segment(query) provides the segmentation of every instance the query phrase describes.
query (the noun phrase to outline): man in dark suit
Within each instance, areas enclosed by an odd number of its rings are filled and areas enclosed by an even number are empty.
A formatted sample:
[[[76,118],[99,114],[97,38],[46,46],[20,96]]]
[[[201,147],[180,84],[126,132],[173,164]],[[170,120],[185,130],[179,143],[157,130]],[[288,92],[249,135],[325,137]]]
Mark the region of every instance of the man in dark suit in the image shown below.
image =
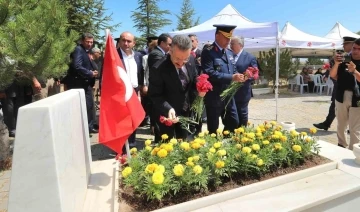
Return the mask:
[[[236,26],[226,25],[213,25],[217,28],[215,34],[215,42],[202,50],[201,61],[202,71],[209,76],[209,80],[213,86],[213,90],[208,92],[205,97],[205,104],[207,115],[207,121],[208,131],[211,133],[215,133],[219,126],[219,116],[221,116],[224,126],[224,130],[228,130],[232,131],[238,127],[238,117],[234,99],[231,99],[229,104],[225,107],[228,100],[222,101],[219,95],[230,85],[231,81],[244,82],[244,75],[235,72],[233,61],[232,52],[226,48],[229,45],[232,32]]]
[[[189,117],[190,115],[190,108],[191,104],[197,95],[205,96],[205,93],[197,94],[196,85],[196,78],[197,74],[194,57],[190,56],[191,46],[191,41],[188,36],[182,35],[176,35],[173,39],[169,54],[157,62],[150,70],[148,95],[157,111],[157,114],[164,116],[173,121],[173,125],[169,126],[159,123],[159,129],[161,134],[167,134],[171,138],[175,137],[177,138],[186,139],[188,135],[186,130],[183,130],[177,118],[178,116]],[[158,122],[160,117],[156,117]]]
[[[148,65],[150,69],[151,71],[151,69],[156,62],[166,55],[169,50],[171,45],[172,45],[172,40],[170,35],[165,33],[162,33],[158,38],[158,46],[153,50],[151,52],[148,57]]]
[[[149,54],[148,47],[149,49],[149,45],[152,41],[156,41],[157,43],[158,37],[154,36],[149,36],[148,38],[147,36],[147,41],[146,48],[140,51],[139,51],[142,55],[146,55]]]
[[[142,54],[133,50],[136,43],[134,35],[129,32],[124,32],[120,34],[118,53],[124,65],[127,74],[137,95],[141,88],[144,84],[144,72],[142,64]],[[136,131],[134,131],[132,135],[128,138],[130,148],[135,147],[136,145],[135,136],[136,138]],[[123,148],[123,152],[126,152],[125,148]]]
[[[86,105],[87,109],[88,121],[89,133],[98,133],[93,127],[94,122],[93,111],[94,103],[92,90],[91,83],[92,79],[98,75],[98,70],[94,69],[92,66],[91,60],[89,55],[89,51],[93,45],[93,35],[89,33],[84,33],[81,38],[81,43],[76,47],[74,51],[71,55],[71,62],[70,67],[68,71],[67,87],[68,89],[77,88],[81,88],[85,90]]]
[[[238,73],[245,74],[246,70],[250,67],[257,67],[257,62],[255,57],[249,53],[244,50],[244,39],[241,37],[235,36],[231,38],[230,46],[233,53],[235,68]],[[247,126],[248,120],[248,105],[251,98],[251,84],[254,80],[253,78],[249,78],[244,82],[242,87],[238,90],[234,97],[237,109],[238,116],[239,120],[239,126]]]
[[[151,69],[154,65],[157,62],[163,58],[168,52],[170,48],[172,41],[171,36],[168,34],[164,33],[159,36],[157,41],[158,45],[158,46],[151,51],[148,56],[148,60],[149,74],[151,73]],[[150,124],[152,131],[152,132],[155,136],[155,140],[159,140],[160,135],[159,130],[159,126],[157,125],[157,121],[159,114],[156,113],[156,109],[153,107],[151,103],[147,106],[149,106],[149,110],[151,111],[150,118]]]

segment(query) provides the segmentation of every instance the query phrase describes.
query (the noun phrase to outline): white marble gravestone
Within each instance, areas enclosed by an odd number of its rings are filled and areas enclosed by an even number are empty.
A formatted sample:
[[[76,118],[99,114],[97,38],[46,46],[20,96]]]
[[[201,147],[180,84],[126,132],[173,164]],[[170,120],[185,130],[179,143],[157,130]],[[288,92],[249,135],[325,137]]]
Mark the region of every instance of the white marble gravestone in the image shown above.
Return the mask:
[[[87,120],[86,105],[84,91],[81,89],[67,91],[28,105],[19,109],[13,159],[8,208],[8,212],[77,212],[82,211],[83,206],[86,195],[88,182],[91,172],[91,154]]]

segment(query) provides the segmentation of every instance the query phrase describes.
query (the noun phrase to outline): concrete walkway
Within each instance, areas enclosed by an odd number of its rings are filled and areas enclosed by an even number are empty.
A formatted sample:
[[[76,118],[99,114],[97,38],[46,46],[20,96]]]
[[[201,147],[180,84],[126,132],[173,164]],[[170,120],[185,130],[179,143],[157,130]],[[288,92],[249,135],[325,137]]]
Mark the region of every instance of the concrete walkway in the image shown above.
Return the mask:
[[[290,121],[295,123],[296,127],[299,132],[304,131],[308,132],[308,129],[314,126],[311,124],[321,122],[325,120],[330,104],[330,96],[319,95],[315,94],[305,94],[301,95],[297,93],[289,92],[282,92],[278,100],[278,122],[285,121]],[[276,102],[273,94],[255,96],[250,102],[249,109],[249,121],[255,124],[276,119]],[[115,157],[115,153],[102,145],[98,144],[98,134],[94,134],[91,138],[91,146],[93,161],[107,159]],[[7,212],[7,206],[9,186],[11,171],[0,172],[0,212]],[[318,138],[325,141],[335,144],[337,144],[336,128],[337,124],[336,119],[335,119],[328,131],[319,130],[317,134]],[[143,146],[146,139],[153,139],[153,136],[149,135],[150,132],[149,127],[143,127],[138,129],[137,140],[137,145],[140,149]],[[204,124],[203,129],[206,129],[206,124]]]

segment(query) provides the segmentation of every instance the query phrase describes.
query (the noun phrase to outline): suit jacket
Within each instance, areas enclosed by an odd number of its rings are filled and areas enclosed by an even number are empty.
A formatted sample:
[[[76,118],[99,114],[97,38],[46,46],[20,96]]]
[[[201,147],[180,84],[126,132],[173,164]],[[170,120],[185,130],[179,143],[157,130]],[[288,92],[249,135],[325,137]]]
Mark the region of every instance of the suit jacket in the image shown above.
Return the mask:
[[[150,70],[148,95],[154,105],[154,108],[157,108],[161,115],[168,116],[168,112],[172,107],[179,116],[182,113],[185,100],[190,107],[197,94],[196,85],[196,76],[197,78],[195,62],[193,57],[190,57],[189,61],[185,65],[189,79],[189,82],[185,90],[181,83],[177,70],[170,59],[170,55],[167,55],[154,65]],[[188,96],[186,101],[186,95]]]
[[[197,69],[198,75],[200,75],[202,70],[201,69],[201,65],[199,61],[198,60],[201,56],[201,52],[202,52],[198,47],[195,52],[195,62]]]
[[[235,64],[236,71],[239,73],[244,74],[244,73],[248,67],[257,67],[257,61],[255,57],[251,54],[243,50]],[[234,97],[236,102],[246,102],[250,101],[251,97],[251,89],[252,91],[251,85],[252,79],[245,81],[242,87],[238,90]]]
[[[148,64],[150,71],[151,69],[157,61],[158,61],[166,55],[158,48],[161,48],[157,46],[157,47],[152,50],[149,54],[148,59]]]
[[[205,97],[205,103],[214,106],[218,107],[222,106],[222,102],[220,98],[220,94],[229,86],[232,80],[232,76],[235,72],[233,61],[233,56],[232,52],[225,48],[225,54],[221,51],[215,43],[214,43],[202,50],[201,59],[201,64],[203,73],[209,75],[209,80],[213,86],[213,90],[208,92]]]
[[[134,51],[134,58],[136,62],[137,66],[138,85],[139,86],[143,86],[144,84],[144,71],[142,63],[142,57],[143,55],[141,53]],[[121,52],[121,48],[118,48],[117,50],[121,60],[124,65],[125,71],[126,69],[126,67],[124,61],[123,56]]]
[[[88,54],[82,45],[77,45],[79,46],[76,46],[74,51],[71,53],[70,58],[71,56],[71,61],[66,82],[68,86],[69,89],[74,88],[85,88],[89,86],[89,82],[93,77],[92,69],[93,71],[92,63]]]

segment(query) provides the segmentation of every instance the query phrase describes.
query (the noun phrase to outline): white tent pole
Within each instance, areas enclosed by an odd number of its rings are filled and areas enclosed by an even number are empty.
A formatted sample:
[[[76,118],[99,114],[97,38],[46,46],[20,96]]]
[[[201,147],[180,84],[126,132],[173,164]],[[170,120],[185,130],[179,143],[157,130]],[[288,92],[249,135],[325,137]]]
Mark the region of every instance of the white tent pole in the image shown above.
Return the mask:
[[[278,94],[279,78],[279,63],[280,55],[279,50],[280,52],[279,45],[279,27],[278,30],[276,38],[276,75],[275,88],[275,92],[276,108],[276,121],[278,121]]]
[[[125,145],[127,154],[127,158],[131,158],[130,150],[129,145],[129,143],[127,139]]]

